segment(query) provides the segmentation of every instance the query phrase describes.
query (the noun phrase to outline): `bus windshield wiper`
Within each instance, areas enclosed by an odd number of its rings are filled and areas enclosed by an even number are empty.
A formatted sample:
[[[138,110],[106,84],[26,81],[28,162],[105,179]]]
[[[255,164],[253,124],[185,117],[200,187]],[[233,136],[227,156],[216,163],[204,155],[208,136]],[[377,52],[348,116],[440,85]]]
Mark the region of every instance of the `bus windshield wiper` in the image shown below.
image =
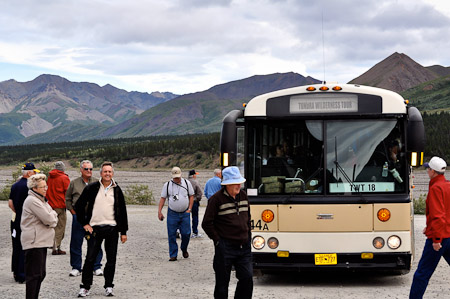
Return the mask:
[[[344,177],[352,187],[353,190],[356,190],[355,185],[351,179],[348,176],[344,170],[341,166],[338,161],[337,154],[337,138],[335,135],[335,159],[334,163],[336,167],[336,176],[338,172],[338,169]],[[360,193],[358,190],[357,193]],[[337,181],[338,183],[338,180]]]

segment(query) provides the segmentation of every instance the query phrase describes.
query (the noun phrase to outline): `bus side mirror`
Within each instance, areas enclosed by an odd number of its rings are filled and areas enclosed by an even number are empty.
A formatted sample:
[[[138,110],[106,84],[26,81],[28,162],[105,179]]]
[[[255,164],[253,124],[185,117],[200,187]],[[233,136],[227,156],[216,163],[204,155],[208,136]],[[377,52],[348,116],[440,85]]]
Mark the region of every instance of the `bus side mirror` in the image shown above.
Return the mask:
[[[415,107],[408,107],[408,123],[407,130],[406,151],[411,154],[409,157],[411,166],[419,166],[423,164],[423,153],[426,141],[425,136],[425,131],[422,117],[419,110]]]

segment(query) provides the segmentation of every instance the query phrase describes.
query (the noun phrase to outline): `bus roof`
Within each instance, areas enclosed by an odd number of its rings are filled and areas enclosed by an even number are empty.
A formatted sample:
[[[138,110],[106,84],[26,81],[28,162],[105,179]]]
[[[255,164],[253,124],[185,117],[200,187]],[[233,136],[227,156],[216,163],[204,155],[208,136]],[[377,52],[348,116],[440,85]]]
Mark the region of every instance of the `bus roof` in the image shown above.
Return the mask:
[[[407,114],[405,99],[397,93],[384,89],[352,84],[332,84],[328,83],[326,84],[322,84],[308,85],[285,89],[272,92],[260,95],[250,100],[246,106],[244,113],[244,116],[267,116],[266,104],[269,99],[281,97],[298,96],[306,94],[326,94],[332,97],[332,94],[361,94],[381,97],[381,114]],[[333,90],[337,85],[342,90]],[[326,90],[321,90],[321,87],[329,88]],[[312,91],[307,90],[308,87],[312,87]]]

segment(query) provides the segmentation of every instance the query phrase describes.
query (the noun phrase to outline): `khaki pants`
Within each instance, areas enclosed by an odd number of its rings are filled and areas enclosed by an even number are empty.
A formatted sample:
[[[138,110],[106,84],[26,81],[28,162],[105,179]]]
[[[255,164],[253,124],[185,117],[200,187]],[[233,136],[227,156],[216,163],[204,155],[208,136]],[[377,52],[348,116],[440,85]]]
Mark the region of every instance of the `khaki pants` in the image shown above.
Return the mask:
[[[58,222],[56,228],[55,226],[55,230],[54,249],[60,248],[62,240],[63,240],[65,232],[66,222],[67,221],[66,210],[65,208],[54,208],[55,212],[57,212],[58,218]]]

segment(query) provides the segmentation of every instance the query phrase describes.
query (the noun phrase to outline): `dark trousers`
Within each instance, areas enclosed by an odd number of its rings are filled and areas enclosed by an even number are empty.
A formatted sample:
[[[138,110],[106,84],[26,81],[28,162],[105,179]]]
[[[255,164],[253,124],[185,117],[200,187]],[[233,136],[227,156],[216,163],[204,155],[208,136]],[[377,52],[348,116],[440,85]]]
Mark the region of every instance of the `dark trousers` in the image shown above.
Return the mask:
[[[71,216],[73,217],[72,221],[72,226],[70,246],[70,262],[72,269],[76,269],[82,273],[82,246],[85,235],[85,231],[83,227],[77,220],[76,214]],[[101,269],[102,264],[101,263],[103,253],[101,249],[94,265],[94,270]]]
[[[24,252],[22,248],[21,241],[21,235],[20,224],[18,225],[11,221],[11,234],[15,229],[15,237],[12,237],[12,255],[11,266],[14,277],[16,281],[21,283],[25,281],[24,258]],[[19,226],[19,228],[16,227]]]
[[[214,267],[216,281],[214,293],[214,298],[219,298],[224,299],[228,298],[228,290],[232,266],[234,265],[238,281],[235,292],[235,299],[251,298],[253,290],[253,270],[251,258],[251,251],[250,242],[242,246],[236,245],[227,240],[221,239],[215,249],[215,254],[213,264],[213,269]]]
[[[194,200],[191,213],[192,215],[192,233],[194,234],[198,234],[199,213],[199,201]]]
[[[82,287],[89,290],[93,280],[93,270],[96,259],[101,249],[101,246],[104,240],[104,250],[106,254],[106,264],[104,268],[104,275],[105,281],[104,288],[110,287],[114,287],[113,282],[114,278],[119,235],[116,226],[93,226],[93,232],[88,241],[88,245],[87,252],[82,274]]]
[[[39,293],[42,281],[43,281],[46,275],[46,268],[47,248],[34,248],[30,249],[24,250],[25,260],[25,268],[26,290],[26,299],[34,299],[39,297]]]
[[[424,294],[430,279],[436,268],[442,256],[450,266],[450,238],[442,239],[442,247],[439,251],[435,251],[432,246],[432,239],[427,239],[424,248],[423,252],[416,271],[414,276],[410,292],[410,298],[422,298]]]

